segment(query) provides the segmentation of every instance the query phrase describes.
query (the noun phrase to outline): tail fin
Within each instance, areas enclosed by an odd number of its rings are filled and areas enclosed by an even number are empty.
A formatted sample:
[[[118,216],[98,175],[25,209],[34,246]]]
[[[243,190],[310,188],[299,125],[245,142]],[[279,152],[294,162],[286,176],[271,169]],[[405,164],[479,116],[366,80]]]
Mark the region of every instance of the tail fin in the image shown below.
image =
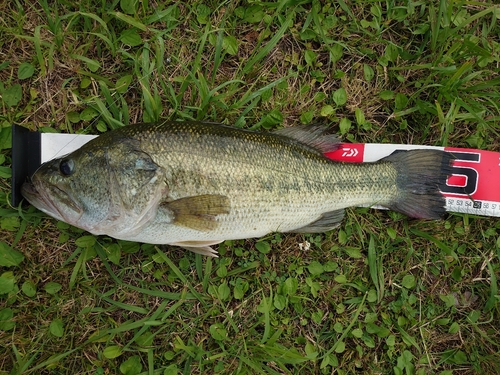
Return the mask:
[[[388,208],[405,214],[411,217],[431,219],[441,219],[445,212],[445,199],[439,188],[446,183],[446,179],[451,173],[451,163],[454,157],[453,155],[447,152],[436,150],[421,150],[396,151],[381,161],[391,162],[397,171],[397,176],[398,195],[396,200],[387,206]]]

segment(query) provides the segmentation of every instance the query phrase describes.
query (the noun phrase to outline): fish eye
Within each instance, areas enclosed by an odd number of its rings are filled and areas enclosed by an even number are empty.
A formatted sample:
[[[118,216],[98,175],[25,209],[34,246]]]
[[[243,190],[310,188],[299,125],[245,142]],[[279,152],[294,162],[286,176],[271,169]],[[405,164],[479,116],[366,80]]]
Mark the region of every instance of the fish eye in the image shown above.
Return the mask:
[[[59,167],[60,173],[64,176],[69,176],[73,174],[74,172],[74,161],[71,159],[64,159],[60,161]]]

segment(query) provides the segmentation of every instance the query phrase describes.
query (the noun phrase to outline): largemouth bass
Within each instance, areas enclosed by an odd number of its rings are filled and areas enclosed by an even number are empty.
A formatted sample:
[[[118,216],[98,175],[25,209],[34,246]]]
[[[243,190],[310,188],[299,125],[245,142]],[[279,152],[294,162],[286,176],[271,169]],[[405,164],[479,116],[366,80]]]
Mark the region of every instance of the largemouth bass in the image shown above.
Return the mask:
[[[346,207],[364,205],[380,205],[416,218],[439,219],[444,213],[444,198],[439,190],[449,174],[452,157],[449,153],[433,150],[417,150],[396,152],[378,162],[357,164],[335,162],[322,155],[339,147],[339,140],[320,126],[299,126],[268,133],[260,133],[212,123],[164,121],[160,123],[132,125],[105,133],[67,156],[47,162],[22,187],[23,196],[37,208],[51,216],[97,235],[107,235],[119,239],[149,243],[176,245],[204,255],[216,256],[216,251],[209,247],[225,240],[260,237],[272,232],[318,233],[330,230],[340,225]]]

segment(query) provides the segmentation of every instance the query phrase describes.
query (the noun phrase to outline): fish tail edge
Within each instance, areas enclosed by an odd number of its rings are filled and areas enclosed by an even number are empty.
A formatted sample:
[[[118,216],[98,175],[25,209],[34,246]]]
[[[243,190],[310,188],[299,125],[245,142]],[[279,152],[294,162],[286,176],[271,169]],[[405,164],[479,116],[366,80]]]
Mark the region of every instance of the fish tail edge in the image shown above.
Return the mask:
[[[394,201],[389,204],[388,208],[405,214],[411,217],[425,219],[442,219],[446,211],[445,206],[445,198],[439,189],[446,184],[448,176],[452,174],[452,162],[455,158],[451,153],[438,150],[424,150],[396,151],[381,161],[391,162],[395,168],[397,172],[396,184],[398,193]]]

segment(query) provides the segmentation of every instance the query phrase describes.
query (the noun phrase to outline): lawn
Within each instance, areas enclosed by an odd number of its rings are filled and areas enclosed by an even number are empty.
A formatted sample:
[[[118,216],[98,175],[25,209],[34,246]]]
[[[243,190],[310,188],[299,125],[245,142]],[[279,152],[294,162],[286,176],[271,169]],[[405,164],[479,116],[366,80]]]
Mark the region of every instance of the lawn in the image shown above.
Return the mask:
[[[475,148],[500,151],[500,7],[492,1],[428,0],[249,1],[169,2],[129,0],[33,1],[3,0],[0,9],[0,374],[356,374],[500,374],[500,222],[494,218],[449,213],[442,221],[414,220],[393,212],[359,208],[349,209],[339,229],[318,235],[271,234],[265,238],[223,242],[219,247],[220,258],[206,258],[178,248],[126,242],[91,235],[43,214],[30,206],[10,206],[11,123],[43,132],[97,134],[129,124],[163,119],[216,121],[233,126],[262,131],[308,123],[326,124],[349,142],[404,143]]]

